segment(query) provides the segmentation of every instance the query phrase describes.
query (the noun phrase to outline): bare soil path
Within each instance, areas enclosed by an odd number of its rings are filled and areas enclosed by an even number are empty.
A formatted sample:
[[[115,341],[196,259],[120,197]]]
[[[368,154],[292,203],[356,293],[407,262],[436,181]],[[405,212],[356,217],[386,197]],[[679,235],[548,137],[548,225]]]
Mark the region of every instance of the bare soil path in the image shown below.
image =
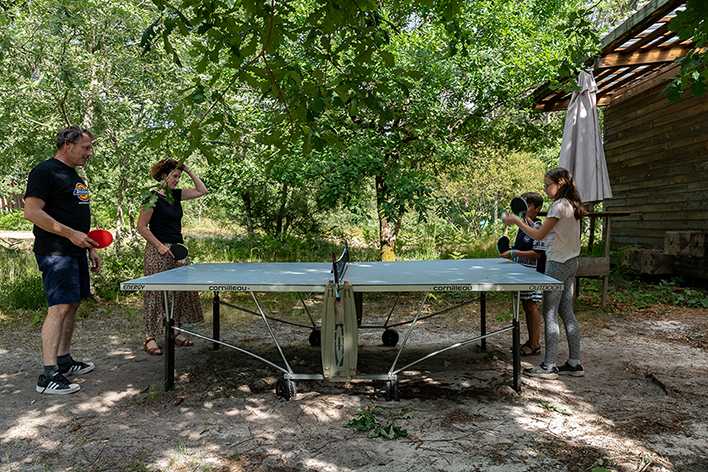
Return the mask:
[[[74,336],[74,356],[97,363],[96,371],[77,378],[82,391],[65,397],[40,395],[34,391],[40,363],[40,326],[32,325],[30,317],[3,322],[0,345],[0,471],[381,471],[591,471],[597,468],[619,471],[708,471],[708,310],[660,306],[619,317],[582,304],[577,311],[581,326],[583,361],[587,376],[549,381],[523,378],[520,394],[511,389],[511,335],[490,338],[486,352],[474,343],[445,353],[415,366],[400,378],[400,402],[386,402],[383,382],[357,380],[343,385],[317,381],[297,381],[297,398],[288,402],[274,395],[277,371],[232,349],[211,350],[211,343],[197,339],[194,348],[176,348],[177,385],[173,391],[162,393],[163,359],[142,352],[140,305],[136,299],[116,306],[86,304]],[[472,307],[468,314],[427,319],[414,333],[401,362],[478,331],[478,318]],[[266,339],[260,320],[240,319],[222,328],[223,338],[277,362],[277,353]],[[289,361],[301,370],[319,371],[319,349],[308,346],[306,330],[278,325],[277,334]],[[405,409],[412,417],[394,420],[408,435],[394,439],[375,438],[342,424],[378,406],[382,421]],[[381,345],[380,332],[361,332],[359,371],[383,374],[390,366],[396,350]],[[490,303],[489,313],[508,311],[506,299]],[[537,356],[522,358],[526,367],[543,359]],[[376,312],[378,300],[371,300],[365,310]],[[568,355],[562,337],[559,361]],[[210,324],[194,329],[209,334]]]

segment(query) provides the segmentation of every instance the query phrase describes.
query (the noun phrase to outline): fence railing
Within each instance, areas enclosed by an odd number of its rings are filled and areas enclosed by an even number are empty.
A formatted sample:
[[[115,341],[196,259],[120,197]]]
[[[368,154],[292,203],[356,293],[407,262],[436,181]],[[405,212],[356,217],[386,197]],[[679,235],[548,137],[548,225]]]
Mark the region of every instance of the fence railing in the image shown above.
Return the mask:
[[[24,194],[15,194],[8,197],[0,197],[0,212],[7,212],[15,210],[24,210]]]

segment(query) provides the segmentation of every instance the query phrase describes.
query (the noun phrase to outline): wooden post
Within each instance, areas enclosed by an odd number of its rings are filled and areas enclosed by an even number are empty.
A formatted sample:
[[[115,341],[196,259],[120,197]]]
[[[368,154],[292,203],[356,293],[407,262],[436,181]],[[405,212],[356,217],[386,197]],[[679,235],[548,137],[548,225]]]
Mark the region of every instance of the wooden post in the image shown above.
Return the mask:
[[[605,258],[609,261],[610,252],[611,236],[611,216],[607,215],[605,218],[604,236],[605,246],[604,254]],[[607,296],[609,281],[609,274],[603,276],[603,283],[601,299],[601,309],[605,309],[607,305]]]
[[[592,254],[592,250],[594,243],[594,234],[596,225],[595,216],[590,215],[590,228],[589,233],[588,252]]]

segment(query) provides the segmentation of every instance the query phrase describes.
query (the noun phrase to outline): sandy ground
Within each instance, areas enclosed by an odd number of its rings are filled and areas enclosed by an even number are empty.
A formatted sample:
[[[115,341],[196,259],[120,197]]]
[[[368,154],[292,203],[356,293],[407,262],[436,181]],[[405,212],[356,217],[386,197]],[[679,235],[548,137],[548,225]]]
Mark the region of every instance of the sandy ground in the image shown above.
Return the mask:
[[[19,240],[23,240],[34,239],[34,234],[30,231],[0,231],[0,238],[4,239]]]
[[[76,378],[82,391],[68,396],[41,395],[33,391],[41,363],[39,329],[27,320],[3,323],[0,353],[0,471],[381,471],[645,471],[708,471],[708,310],[658,306],[623,316],[590,306],[577,309],[583,337],[583,363],[588,375],[547,381],[523,377],[520,394],[511,389],[511,333],[489,339],[486,352],[476,342],[446,352],[412,367],[400,376],[400,402],[386,402],[383,381],[357,380],[347,383],[297,381],[297,396],[288,402],[273,393],[279,371],[233,349],[212,350],[209,342],[197,339],[194,347],[176,349],[176,388],[163,393],[164,359],[142,352],[140,305],[135,298],[116,306],[83,304],[90,315],[80,318],[75,333],[73,355],[97,363],[95,371]],[[447,344],[473,337],[480,327],[475,307],[464,315],[434,317],[416,326],[398,366]],[[318,372],[320,352],[307,342],[308,330],[278,324],[274,330],[295,372]],[[283,365],[258,318],[223,323],[222,338]],[[386,373],[398,350],[382,345],[380,331],[361,331],[359,372]],[[373,437],[342,424],[376,407],[383,422],[399,412],[411,416],[394,420],[408,435],[391,440]],[[490,316],[509,311],[507,298],[489,301]],[[383,299],[364,302],[366,313],[387,313]],[[541,362],[542,356],[521,358],[525,367]],[[562,337],[559,361],[567,359],[567,347]],[[404,300],[403,309],[414,309],[418,300]],[[210,323],[193,329],[209,335]]]

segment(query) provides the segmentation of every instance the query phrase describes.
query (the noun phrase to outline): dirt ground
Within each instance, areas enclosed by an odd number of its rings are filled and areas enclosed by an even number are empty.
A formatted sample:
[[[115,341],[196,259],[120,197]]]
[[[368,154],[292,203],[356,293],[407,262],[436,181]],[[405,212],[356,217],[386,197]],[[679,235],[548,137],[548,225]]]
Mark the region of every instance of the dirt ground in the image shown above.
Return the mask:
[[[211,350],[211,343],[197,338],[193,348],[176,347],[176,388],[166,393],[161,388],[164,375],[163,357],[150,356],[142,350],[140,303],[137,297],[115,306],[85,303],[75,332],[73,356],[97,363],[95,371],[75,378],[82,391],[68,396],[39,395],[34,389],[41,363],[40,327],[27,322],[4,323],[0,346],[0,471],[360,471],[629,471],[708,471],[708,310],[658,306],[625,314],[617,306],[605,311],[580,303],[577,312],[582,332],[582,359],[587,375],[547,381],[523,377],[521,393],[512,390],[511,332],[489,338],[485,352],[477,341],[446,352],[407,369],[399,378],[400,402],[386,402],[384,381],[358,380],[347,383],[298,380],[296,397],[290,402],[276,396],[273,389],[280,374],[274,368],[232,349]],[[462,314],[434,317],[417,324],[397,366],[401,366],[444,345],[471,338],[479,331],[478,305],[472,304]],[[225,310],[221,339],[255,352],[277,364],[283,365],[260,319],[239,317]],[[295,372],[318,372],[321,352],[307,342],[308,331],[279,323],[273,328]],[[380,330],[361,330],[359,372],[384,374],[391,367],[398,349],[382,345]],[[394,423],[408,433],[395,439],[375,438],[342,424],[376,408],[382,422],[403,411]],[[391,301],[380,296],[365,300],[364,309],[372,321],[383,321]],[[488,301],[490,331],[502,325],[493,317],[509,312],[509,297],[502,294]],[[411,295],[398,306],[405,312],[414,311],[420,299]],[[524,367],[541,362],[542,356],[521,358]],[[208,322],[192,329],[208,336],[212,325]],[[559,363],[567,358],[567,345],[562,337]],[[281,312],[289,300],[272,303],[271,309]],[[207,319],[212,315],[205,300]]]

